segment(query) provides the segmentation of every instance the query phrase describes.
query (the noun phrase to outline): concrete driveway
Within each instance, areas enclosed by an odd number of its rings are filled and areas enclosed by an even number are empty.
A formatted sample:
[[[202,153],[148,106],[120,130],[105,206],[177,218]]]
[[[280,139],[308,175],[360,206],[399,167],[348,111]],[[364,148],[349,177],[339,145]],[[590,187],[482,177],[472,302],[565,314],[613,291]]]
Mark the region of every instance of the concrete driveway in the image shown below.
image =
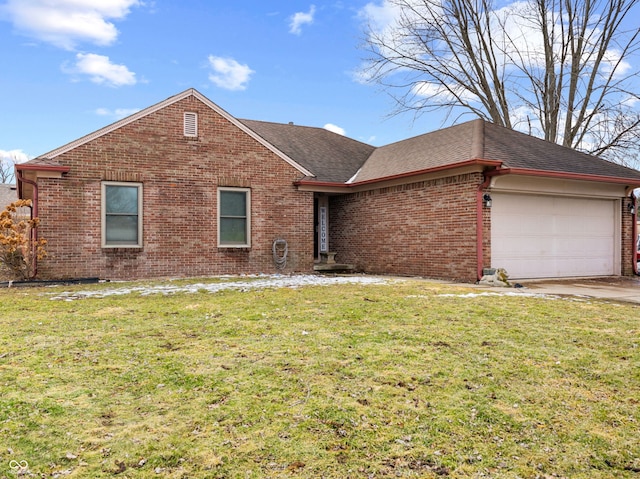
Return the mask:
[[[512,281],[512,284],[519,284],[523,286],[522,290],[533,293],[542,294],[563,295],[595,298],[640,304],[640,276],[633,277],[614,277],[592,278],[565,280],[530,280]]]

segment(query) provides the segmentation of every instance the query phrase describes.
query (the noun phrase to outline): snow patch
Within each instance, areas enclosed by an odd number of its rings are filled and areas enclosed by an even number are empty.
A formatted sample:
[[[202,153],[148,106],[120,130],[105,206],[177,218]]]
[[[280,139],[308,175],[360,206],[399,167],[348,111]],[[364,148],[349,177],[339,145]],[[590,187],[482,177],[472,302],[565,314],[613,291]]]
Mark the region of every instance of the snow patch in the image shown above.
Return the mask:
[[[475,293],[455,294],[451,293],[445,294],[440,294],[437,296],[444,297],[473,298],[480,297],[487,297],[494,296],[492,297],[511,296],[538,297],[549,297],[560,298],[558,297],[545,294],[529,293],[522,293],[510,292],[504,291],[506,292],[487,292]]]
[[[327,286],[339,284],[385,284],[391,282],[388,278],[365,276],[339,276],[295,275],[255,275],[221,282],[209,283],[177,284],[166,284],[116,287],[91,291],[72,291],[59,293],[49,299],[54,300],[71,301],[89,298],[101,298],[138,293],[142,296],[158,294],[166,295],[180,293],[191,293],[204,292],[215,293],[225,290],[233,290],[246,291],[259,289],[296,288],[307,286]]]
[[[485,297],[502,297],[506,296],[513,297],[524,297],[557,300],[564,300],[578,302],[587,302],[591,298],[587,296],[580,296],[574,295],[566,297],[558,295],[543,293],[517,292],[512,292],[506,291],[504,292],[485,292],[477,293],[455,294],[450,293],[446,294],[439,294],[438,297],[472,298]]]

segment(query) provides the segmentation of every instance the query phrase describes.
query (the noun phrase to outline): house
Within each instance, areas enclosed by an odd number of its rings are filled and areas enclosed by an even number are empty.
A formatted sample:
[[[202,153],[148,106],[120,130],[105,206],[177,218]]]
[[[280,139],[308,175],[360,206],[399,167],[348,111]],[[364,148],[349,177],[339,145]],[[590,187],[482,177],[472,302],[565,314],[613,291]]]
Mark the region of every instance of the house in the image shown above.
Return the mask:
[[[18,200],[16,185],[10,184],[0,183],[0,210],[2,210],[7,206],[12,203]]]
[[[514,278],[628,275],[634,274],[635,217],[633,189],[640,186],[640,172],[483,121],[476,120],[377,148],[319,128],[236,119],[196,90],[192,88],[17,167],[19,197],[34,200],[34,214],[41,219],[39,234],[48,240],[48,256],[39,266],[39,277],[59,279],[89,277],[120,279],[284,272],[310,272],[334,261],[362,272],[420,276],[474,282],[487,267],[503,267]]]
[[[0,183],[0,211],[4,210],[9,205],[17,201],[18,201],[17,186],[14,184],[10,184]],[[15,221],[28,220],[31,216],[31,208],[27,206],[22,207],[18,207],[13,215]]]

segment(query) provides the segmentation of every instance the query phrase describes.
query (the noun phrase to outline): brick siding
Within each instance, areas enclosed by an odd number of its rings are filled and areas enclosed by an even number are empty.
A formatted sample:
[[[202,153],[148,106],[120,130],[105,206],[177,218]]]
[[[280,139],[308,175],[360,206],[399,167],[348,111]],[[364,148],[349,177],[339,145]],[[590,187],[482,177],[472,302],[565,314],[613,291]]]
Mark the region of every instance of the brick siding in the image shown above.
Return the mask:
[[[71,170],[60,178],[38,178],[40,235],[48,240],[48,257],[39,263],[38,278],[59,279],[94,277],[109,279],[131,279],[276,272],[272,251],[273,240],[283,237],[288,243],[287,272],[311,272],[314,260],[314,193],[297,190],[294,183],[302,174],[194,96],[189,96],[56,157],[57,161]],[[355,264],[357,270],[369,273],[420,276],[472,282],[477,279],[477,191],[483,180],[481,173],[472,173],[349,194],[329,198],[329,249],[338,252],[337,262]],[[143,248],[101,248],[101,185],[103,181],[127,181],[143,183]],[[251,248],[217,248],[217,190],[218,186],[238,186],[251,188]],[[622,214],[622,275],[632,275],[632,216],[628,212],[625,199]],[[483,209],[483,265],[491,265],[490,243],[491,215]],[[196,112],[198,116],[198,137],[192,139],[183,135],[183,112]]]
[[[39,278],[56,279],[91,277],[122,279],[165,277],[186,277],[241,273],[273,273],[275,269],[272,253],[272,242],[278,238],[286,239],[289,248],[286,272],[311,271],[313,264],[313,193],[297,191],[293,184],[302,174],[196,98],[188,97],[56,157],[60,164],[71,167],[69,172],[59,179],[43,178],[38,179],[39,199],[40,235],[48,240],[48,255],[39,265]],[[143,248],[101,248],[101,184],[104,180],[141,182],[143,186]],[[243,186],[251,188],[251,249],[217,249],[217,186]],[[185,111],[198,113],[198,138],[183,137],[183,115]]]
[[[483,181],[480,173],[457,176],[368,191],[330,198],[330,249],[338,252],[337,261],[354,264],[358,270],[366,272],[430,277],[472,282],[476,280],[477,263],[476,206],[478,185]],[[483,226],[485,232],[484,261],[489,264],[489,219],[484,219]]]
[[[634,275],[633,263],[634,253],[636,246],[637,239],[633,237],[633,222],[636,216],[629,214],[628,205],[631,200],[628,198],[623,198],[621,211],[622,215],[621,219],[622,229],[621,262],[621,272],[623,276],[629,276]],[[637,202],[634,203],[637,212]]]

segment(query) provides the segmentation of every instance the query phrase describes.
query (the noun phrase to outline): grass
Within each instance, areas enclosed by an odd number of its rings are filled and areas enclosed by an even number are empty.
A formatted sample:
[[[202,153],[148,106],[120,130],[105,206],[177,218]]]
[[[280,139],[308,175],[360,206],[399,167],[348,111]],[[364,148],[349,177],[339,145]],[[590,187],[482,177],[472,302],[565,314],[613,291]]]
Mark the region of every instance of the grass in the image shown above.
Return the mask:
[[[22,471],[35,477],[148,478],[381,478],[385,477],[458,478],[632,478],[640,472],[639,410],[640,390],[640,307],[629,305],[520,297],[460,297],[466,288],[409,280],[380,285],[350,285],[146,296],[139,294],[65,301],[52,300],[59,288],[7,289],[0,292],[0,478],[16,477]],[[83,286],[66,291],[110,288],[106,285]],[[29,470],[16,469],[22,460]]]

